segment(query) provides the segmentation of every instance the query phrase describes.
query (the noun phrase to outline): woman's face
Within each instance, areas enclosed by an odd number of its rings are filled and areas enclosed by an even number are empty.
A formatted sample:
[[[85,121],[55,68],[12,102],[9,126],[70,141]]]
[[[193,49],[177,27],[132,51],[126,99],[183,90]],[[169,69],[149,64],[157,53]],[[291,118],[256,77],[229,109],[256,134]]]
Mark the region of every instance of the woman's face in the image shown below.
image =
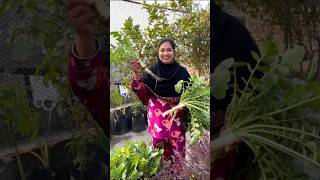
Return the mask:
[[[160,45],[158,53],[160,61],[165,64],[170,64],[174,62],[175,55],[175,51],[169,42],[165,42]]]

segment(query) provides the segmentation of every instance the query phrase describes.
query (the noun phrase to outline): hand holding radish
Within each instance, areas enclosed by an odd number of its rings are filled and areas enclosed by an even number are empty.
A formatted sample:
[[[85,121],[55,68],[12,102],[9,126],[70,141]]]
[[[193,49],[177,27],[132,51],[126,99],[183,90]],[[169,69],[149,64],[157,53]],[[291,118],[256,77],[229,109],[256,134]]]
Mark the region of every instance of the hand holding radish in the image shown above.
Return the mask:
[[[97,20],[98,16],[97,12],[94,6],[94,1],[92,0],[66,0],[66,12],[68,20],[74,29],[77,35],[78,36],[82,38],[90,38],[94,37],[95,32],[95,28],[94,23]]]
[[[86,57],[90,56],[97,50],[97,46],[95,40],[95,36],[96,28],[94,24],[98,17],[98,15],[94,6],[96,3],[92,0],[66,0],[66,14],[69,22],[73,28],[75,32],[75,43],[76,53],[81,57]]]
[[[140,77],[140,73],[142,68],[140,62],[138,61],[140,60],[134,59],[130,61],[129,62],[130,66],[133,72],[134,79],[139,79]]]

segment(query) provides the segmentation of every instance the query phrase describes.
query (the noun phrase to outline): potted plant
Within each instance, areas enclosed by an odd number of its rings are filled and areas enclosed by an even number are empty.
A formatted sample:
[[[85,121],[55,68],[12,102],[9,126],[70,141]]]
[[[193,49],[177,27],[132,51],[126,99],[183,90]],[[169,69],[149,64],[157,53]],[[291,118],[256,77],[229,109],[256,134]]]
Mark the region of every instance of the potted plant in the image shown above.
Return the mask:
[[[65,146],[68,150],[69,154],[71,155],[72,161],[73,166],[71,170],[71,176],[75,178],[80,180],[93,179],[106,179],[109,162],[109,153],[107,152],[108,146],[108,138],[104,135],[102,131],[100,133],[97,126],[97,128],[85,129],[79,130],[70,141],[67,142]]]
[[[19,169],[20,179],[25,180],[26,177],[21,159],[21,153],[18,147],[17,142],[17,138],[21,136],[35,138],[37,133],[38,123],[38,116],[36,112],[30,105],[27,97],[27,91],[25,87],[21,85],[12,85],[8,86],[0,86],[0,119],[7,127],[9,134],[10,144],[14,149]]]
[[[28,153],[32,155],[38,159],[41,163],[41,166],[32,170],[28,173],[27,174],[27,180],[40,180],[44,179],[61,180],[68,180],[69,178],[70,177],[66,176],[65,172],[56,166],[52,166],[50,163],[49,148],[49,136],[50,124],[52,115],[52,111],[54,108],[54,106],[51,106],[50,110],[49,108],[49,113],[47,125],[47,130],[46,134],[45,141],[42,145],[39,145],[39,147],[40,153],[35,153],[37,152],[31,150],[20,152],[23,153]]]

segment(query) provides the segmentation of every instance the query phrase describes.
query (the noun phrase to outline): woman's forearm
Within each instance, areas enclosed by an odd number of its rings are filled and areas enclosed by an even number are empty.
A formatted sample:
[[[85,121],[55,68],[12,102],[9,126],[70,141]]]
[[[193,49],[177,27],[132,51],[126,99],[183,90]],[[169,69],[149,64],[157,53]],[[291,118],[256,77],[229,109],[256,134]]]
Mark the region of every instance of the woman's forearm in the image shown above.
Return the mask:
[[[94,36],[90,37],[82,37],[76,34],[75,37],[75,46],[77,55],[81,57],[89,57],[93,55],[96,52],[97,48],[96,40],[95,40]]]

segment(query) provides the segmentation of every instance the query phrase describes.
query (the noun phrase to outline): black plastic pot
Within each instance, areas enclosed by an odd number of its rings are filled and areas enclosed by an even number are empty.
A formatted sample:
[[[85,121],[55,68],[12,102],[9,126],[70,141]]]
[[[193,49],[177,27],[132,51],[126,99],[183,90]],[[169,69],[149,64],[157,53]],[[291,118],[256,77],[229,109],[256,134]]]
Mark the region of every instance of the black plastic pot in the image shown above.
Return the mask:
[[[132,122],[132,131],[135,132],[139,132],[144,131],[147,127],[147,121],[146,112],[141,110],[141,111],[138,112],[140,113],[132,114],[131,120]]]
[[[111,135],[121,135],[126,133],[130,131],[136,132],[140,132],[146,129],[147,125],[147,119],[146,112],[140,109],[139,109],[138,113],[133,113],[131,107],[127,108],[126,107],[125,114],[121,111],[113,112],[111,115],[112,122],[111,120],[110,124],[111,130]]]
[[[80,170],[76,167],[74,166],[72,170],[72,176],[77,180],[104,180],[108,179],[107,173],[110,160],[109,159],[109,153],[104,149],[98,145],[88,145],[89,150],[87,155],[88,157],[88,161],[84,170]]]
[[[126,114],[121,114],[119,117],[119,122],[121,130],[120,129],[121,134],[124,134],[130,131],[132,127],[132,123],[129,121],[131,121]]]

